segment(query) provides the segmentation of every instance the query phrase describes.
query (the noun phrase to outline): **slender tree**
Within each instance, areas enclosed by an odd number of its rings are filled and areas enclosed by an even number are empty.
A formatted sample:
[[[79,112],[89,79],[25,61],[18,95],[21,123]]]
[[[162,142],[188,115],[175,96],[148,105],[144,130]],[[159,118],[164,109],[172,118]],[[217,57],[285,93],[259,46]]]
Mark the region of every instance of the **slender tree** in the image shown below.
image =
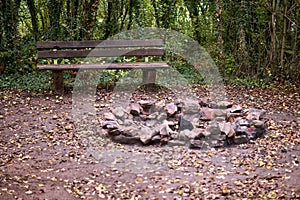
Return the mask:
[[[222,15],[222,0],[217,0],[215,1],[216,9],[216,18],[217,24],[218,40],[217,39],[218,47],[218,56],[223,73],[224,71],[224,63],[223,46],[224,41],[223,36],[223,32]]]
[[[57,40],[61,37],[60,32],[61,34],[61,20],[60,22],[61,17],[63,1],[61,0],[49,0],[48,3],[49,14],[50,13],[51,13],[49,17],[50,21],[50,32],[49,39],[52,40]]]
[[[31,18],[32,30],[33,35],[36,41],[38,41],[38,26],[37,13],[35,4],[34,0],[27,0],[27,5],[29,9]]]
[[[16,44],[15,39],[18,35],[18,19],[19,21],[18,14],[20,6],[21,0],[2,0],[0,5],[1,5],[2,21],[1,25],[3,26],[3,33],[5,37],[5,45],[7,49],[14,49]]]

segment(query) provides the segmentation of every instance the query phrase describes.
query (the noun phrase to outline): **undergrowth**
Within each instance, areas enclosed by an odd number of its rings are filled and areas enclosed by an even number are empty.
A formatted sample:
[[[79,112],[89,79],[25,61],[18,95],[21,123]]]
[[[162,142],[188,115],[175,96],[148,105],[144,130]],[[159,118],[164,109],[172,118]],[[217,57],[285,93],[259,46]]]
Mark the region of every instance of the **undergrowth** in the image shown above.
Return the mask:
[[[53,88],[52,71],[33,71],[27,73],[21,74],[17,73],[11,74],[0,74],[0,90],[18,90],[35,91],[39,91],[52,90]],[[295,88],[298,88],[291,83],[287,82],[283,84],[272,81],[268,81],[261,79],[224,78],[224,84],[234,85],[255,86],[263,88],[272,87],[276,87],[280,85],[283,85]],[[108,85],[113,84],[121,80],[131,79],[130,74],[130,70],[126,72],[119,70],[106,70],[100,73],[99,72],[98,85]],[[192,68],[189,67],[185,69],[181,66],[178,67],[178,63],[174,67],[180,76],[186,80],[188,84],[205,84],[199,72],[195,72]],[[72,74],[68,71],[64,71],[64,84],[66,88],[72,89],[74,86],[76,75]],[[163,77],[167,79],[163,82],[170,82],[175,83],[177,77],[174,77],[174,72],[169,75],[164,74],[160,76],[160,70],[158,70],[158,84],[160,84],[160,77]],[[141,80],[141,74],[137,77]]]
[[[16,73],[12,74],[1,74],[0,77],[0,90],[22,90],[35,91],[46,90],[50,90],[52,86],[51,76],[51,72],[47,71],[42,72],[38,71],[32,71],[34,72],[30,72],[23,74]]]

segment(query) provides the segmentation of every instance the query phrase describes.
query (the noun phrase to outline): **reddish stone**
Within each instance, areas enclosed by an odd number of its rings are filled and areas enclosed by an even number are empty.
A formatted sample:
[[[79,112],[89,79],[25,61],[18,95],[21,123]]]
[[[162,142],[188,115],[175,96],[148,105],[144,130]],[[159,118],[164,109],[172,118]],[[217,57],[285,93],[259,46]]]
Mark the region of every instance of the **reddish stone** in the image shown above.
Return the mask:
[[[215,115],[214,114],[214,110],[207,107],[202,107],[200,111],[200,115],[201,115],[200,119],[204,121],[212,121],[210,120],[214,119]]]
[[[177,106],[173,103],[168,103],[165,107],[166,112],[168,116],[173,116],[177,111],[178,110]]]
[[[140,114],[141,110],[141,108],[140,104],[136,103],[131,103],[130,106],[130,112],[131,114],[136,116]]]

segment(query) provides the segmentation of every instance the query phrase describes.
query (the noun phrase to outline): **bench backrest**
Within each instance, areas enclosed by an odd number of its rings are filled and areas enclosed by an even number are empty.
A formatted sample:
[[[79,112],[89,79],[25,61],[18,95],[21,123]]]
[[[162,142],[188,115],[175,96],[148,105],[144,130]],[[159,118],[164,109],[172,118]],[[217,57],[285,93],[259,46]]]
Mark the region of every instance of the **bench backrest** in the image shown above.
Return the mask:
[[[164,45],[163,40],[159,39],[153,40],[109,40],[99,41],[95,40],[91,41],[47,41],[37,42],[38,58],[74,58],[97,57],[107,57],[130,56],[164,56],[164,51],[163,47]]]

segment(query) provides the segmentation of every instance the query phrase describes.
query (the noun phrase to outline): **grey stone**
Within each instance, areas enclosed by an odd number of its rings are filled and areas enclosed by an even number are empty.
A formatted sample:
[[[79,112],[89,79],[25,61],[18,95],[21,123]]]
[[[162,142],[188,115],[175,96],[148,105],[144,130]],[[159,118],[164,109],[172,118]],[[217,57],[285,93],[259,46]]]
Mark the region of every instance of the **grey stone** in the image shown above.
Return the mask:
[[[112,110],[112,115],[113,113],[115,117],[119,118],[123,118],[125,114],[125,110],[121,107],[117,107],[113,109]]]
[[[122,132],[120,129],[111,129],[113,130],[108,130],[108,134],[111,136],[115,135],[119,135],[123,133]]]
[[[139,130],[139,134],[140,140],[143,144],[146,144],[150,142],[152,137],[158,133],[154,130],[148,127],[143,127]]]
[[[169,126],[168,122],[167,121],[163,121],[165,122],[161,125],[160,130],[160,135],[164,137],[167,136],[169,136],[172,131]]]
[[[168,142],[168,146],[174,147],[172,146],[185,146],[186,144],[187,143],[183,140],[169,140]]]
[[[119,128],[119,124],[115,121],[103,121],[102,124],[102,128],[106,129],[110,129],[110,130],[114,129],[118,129]]]
[[[145,125],[149,127],[153,127],[160,123],[159,121],[154,119],[155,120],[147,120],[145,124]]]
[[[264,121],[260,120],[255,120],[252,122],[255,127],[264,127]]]
[[[176,136],[175,139],[176,140],[184,141],[188,140],[188,139],[183,131],[176,133],[177,138]]]
[[[166,112],[168,116],[173,116],[178,110],[177,106],[173,103],[168,103],[165,107]]]
[[[160,142],[161,138],[161,136],[159,135],[154,135],[151,139],[151,141],[155,143]]]
[[[238,135],[240,136],[235,136],[233,139],[234,143],[237,144],[241,144],[246,143],[250,140],[249,139],[247,135]]]
[[[138,103],[143,107],[151,107],[155,102],[152,100],[140,100]]]
[[[221,101],[219,102],[215,103],[217,102],[212,102],[211,105],[212,108],[221,108],[219,109],[231,108],[233,104],[231,102],[225,101]]]
[[[134,137],[139,136],[139,129],[135,127],[131,126],[127,126],[127,127],[122,128],[122,133],[127,136]]]
[[[155,112],[160,112],[164,110],[165,104],[163,101],[159,101],[153,105],[150,110],[152,113]]]
[[[231,108],[233,105],[233,103],[228,101],[221,101],[220,103],[219,101],[219,106],[222,108]]]
[[[221,133],[224,126],[224,124],[227,122],[223,121],[219,122],[217,120],[213,121],[217,123],[219,128],[221,131]]]
[[[240,113],[242,111],[242,107],[239,105],[234,105],[233,107],[229,109],[230,113]]]
[[[199,136],[199,134],[193,131],[191,131],[187,129],[184,130],[179,133],[186,135],[184,136],[188,139],[194,139]]]
[[[164,111],[163,113],[160,113],[157,118],[158,123],[159,122],[162,122],[167,119],[167,115]]]
[[[266,111],[262,109],[257,109],[253,108],[248,110],[248,114],[246,118],[249,120],[259,120],[264,118],[266,114]]]
[[[193,118],[191,121],[191,122],[194,126],[199,124],[199,117],[197,118]]]
[[[183,102],[182,112],[185,114],[192,114],[199,113],[200,107],[199,103],[197,101],[187,100]]]
[[[221,147],[225,146],[226,142],[225,140],[212,140],[209,142],[212,147]]]
[[[229,122],[225,122],[227,123],[224,123],[222,128],[221,131],[222,132],[228,137],[233,137],[235,134],[235,132],[231,123]]]
[[[103,115],[104,119],[108,121],[112,121],[116,120],[116,117],[114,116],[115,115],[110,112],[105,113]]]
[[[205,137],[206,131],[205,129],[200,128],[196,128],[192,130],[198,135],[194,138],[196,138],[199,139]]]
[[[140,144],[140,138],[138,137],[127,137],[123,135],[116,135],[110,138],[112,138],[112,141],[123,144]]]
[[[233,113],[227,112],[227,118],[233,118],[242,117],[243,115],[243,113]]]
[[[102,127],[97,127],[103,132],[102,135],[108,136],[114,141],[125,144],[149,144],[150,142],[164,144],[169,143],[170,146],[178,146],[187,145],[191,148],[202,148],[208,144],[213,147],[218,147],[230,144],[239,144],[246,143],[260,137],[266,133],[263,117],[264,117],[267,111],[253,108],[243,110],[240,106],[232,106],[230,102],[220,102],[214,106],[218,109],[212,109],[208,107],[204,107],[200,108],[198,102],[190,101],[183,102],[178,100],[176,103],[168,103],[167,105],[162,101],[155,103],[149,100],[142,100],[137,103],[131,103],[127,111],[121,107],[114,108],[111,113],[103,113],[104,122],[99,118]],[[134,117],[130,114],[137,115]],[[177,119],[179,121],[172,122]]]
[[[236,133],[236,135],[242,135],[247,134],[247,133],[248,129],[247,131],[248,127],[246,126],[241,126],[237,124],[234,125],[236,125],[234,129]]]
[[[226,118],[223,116],[219,116],[221,117],[215,117],[215,121],[218,122],[225,122]]]
[[[203,134],[205,137],[209,137],[212,133],[210,131],[206,130],[203,132]]]
[[[159,116],[159,112],[153,112],[155,113],[151,113],[148,117],[148,119],[155,119]]]
[[[174,105],[175,104],[178,106],[182,107],[183,105],[183,104],[182,100],[178,99],[175,99],[174,101]]]
[[[210,133],[211,131],[211,134],[221,134],[221,131],[218,123],[211,123],[207,129]]]
[[[199,149],[203,148],[204,144],[205,143],[201,140],[191,140],[190,142],[190,146],[189,147],[193,149]]]
[[[227,113],[226,109],[214,109],[214,113],[215,117],[226,117],[227,115]]]
[[[123,124],[125,125],[123,126],[132,126],[134,128],[138,128],[138,126],[134,121],[129,119],[125,119]]]
[[[120,119],[118,119],[116,120],[119,125],[124,125],[124,121]]]
[[[218,134],[213,134],[209,135],[207,138],[206,136],[206,140],[211,141],[215,141],[213,140],[220,141],[225,141],[226,139],[226,135]]]
[[[178,121],[179,126],[179,130],[183,130],[187,129],[189,130],[193,130],[194,128],[193,124],[189,121],[185,119],[181,116],[180,118],[179,116],[179,123]]]

